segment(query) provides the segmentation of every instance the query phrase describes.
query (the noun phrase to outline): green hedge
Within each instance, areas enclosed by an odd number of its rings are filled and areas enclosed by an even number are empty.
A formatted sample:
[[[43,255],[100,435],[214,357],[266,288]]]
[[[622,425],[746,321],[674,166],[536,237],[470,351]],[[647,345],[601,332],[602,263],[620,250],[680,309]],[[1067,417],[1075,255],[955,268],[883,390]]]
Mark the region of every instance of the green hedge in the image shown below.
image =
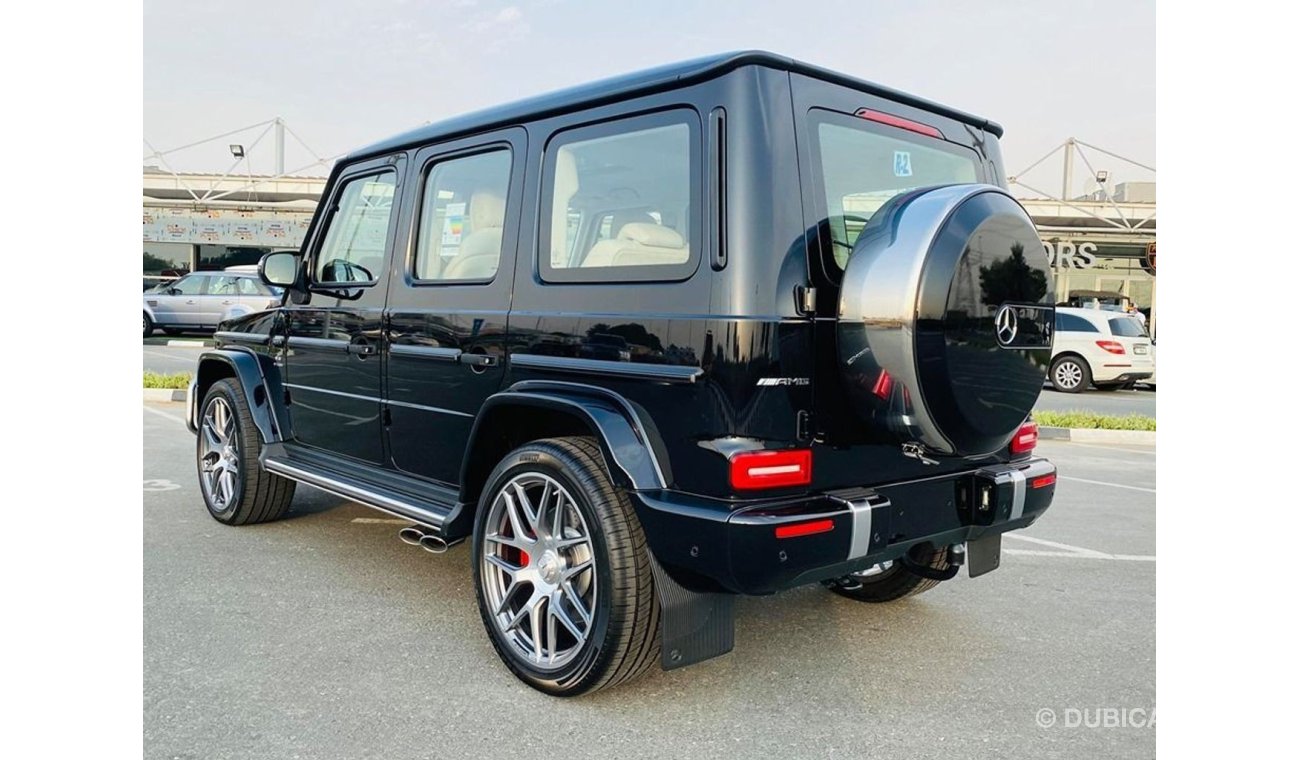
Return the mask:
[[[1156,427],[1156,418],[1139,415],[1127,415],[1123,416],[1105,415],[1084,411],[1057,412],[1053,411],[1035,411],[1032,418],[1042,426],[1073,428],[1121,430],[1154,431]]]
[[[144,388],[169,389],[178,389],[183,390],[187,389],[191,379],[191,373],[185,372],[170,374],[164,374],[148,371],[143,372]]]

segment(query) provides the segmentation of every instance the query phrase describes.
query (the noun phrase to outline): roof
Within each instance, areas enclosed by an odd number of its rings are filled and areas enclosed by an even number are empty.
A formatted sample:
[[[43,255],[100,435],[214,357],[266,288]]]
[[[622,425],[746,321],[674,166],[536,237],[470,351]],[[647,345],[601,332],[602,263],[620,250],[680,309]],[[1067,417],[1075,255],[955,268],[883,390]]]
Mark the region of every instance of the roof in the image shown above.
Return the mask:
[[[720,54],[636,72],[573,87],[454,117],[400,134],[350,153],[349,159],[384,153],[413,145],[437,141],[490,128],[504,126],[664,90],[690,85],[722,75],[742,66],[755,65],[797,73],[857,89],[952,118],[988,131],[998,137],[1002,136],[1003,128],[992,121],[880,85],[765,51],[741,51]]]

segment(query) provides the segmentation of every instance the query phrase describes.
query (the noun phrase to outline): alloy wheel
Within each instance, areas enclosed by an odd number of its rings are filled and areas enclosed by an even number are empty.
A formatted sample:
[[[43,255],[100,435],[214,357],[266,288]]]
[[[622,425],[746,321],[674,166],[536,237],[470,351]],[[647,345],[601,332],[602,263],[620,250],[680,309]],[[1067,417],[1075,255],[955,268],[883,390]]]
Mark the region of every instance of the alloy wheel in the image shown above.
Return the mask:
[[[240,463],[237,432],[234,411],[226,399],[216,395],[208,404],[201,423],[199,464],[201,485],[214,511],[223,512],[232,507],[239,491],[240,479]]]
[[[1078,387],[1082,381],[1083,374],[1082,369],[1078,364],[1070,361],[1066,361],[1059,364],[1056,368],[1054,378],[1059,386],[1063,388],[1072,389]]]
[[[570,493],[557,480],[538,472],[523,472],[504,483],[490,506],[482,541],[481,577],[489,614],[499,634],[516,653],[540,670],[560,669],[576,657],[591,636],[595,618],[598,589],[594,547],[586,521]]]

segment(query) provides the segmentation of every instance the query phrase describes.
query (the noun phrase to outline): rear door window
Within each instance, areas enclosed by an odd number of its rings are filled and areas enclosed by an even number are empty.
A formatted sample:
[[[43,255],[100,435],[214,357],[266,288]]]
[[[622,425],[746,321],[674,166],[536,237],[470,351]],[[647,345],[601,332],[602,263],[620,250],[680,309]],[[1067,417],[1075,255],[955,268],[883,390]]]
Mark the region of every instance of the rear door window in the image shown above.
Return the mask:
[[[823,240],[829,239],[830,248],[825,263],[829,274],[837,278],[844,267],[859,235],[878,210],[894,197],[917,188],[982,181],[984,173],[977,154],[969,149],[940,139],[830,111],[815,109],[810,112],[819,183],[825,205],[819,231]]]
[[[1061,332],[1084,332],[1099,333],[1100,331],[1089,321],[1079,316],[1063,313],[1057,310],[1056,315],[1056,331]]]

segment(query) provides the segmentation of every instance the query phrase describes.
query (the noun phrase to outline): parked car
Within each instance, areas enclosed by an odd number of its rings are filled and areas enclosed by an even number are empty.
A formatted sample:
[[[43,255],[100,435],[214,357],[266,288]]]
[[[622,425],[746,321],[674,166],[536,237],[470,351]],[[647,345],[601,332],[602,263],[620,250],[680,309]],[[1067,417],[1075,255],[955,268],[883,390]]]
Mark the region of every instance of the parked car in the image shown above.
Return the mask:
[[[1102,309],[1057,307],[1055,316],[1056,331],[1052,364],[1049,375],[1050,382],[1057,391],[1072,393],[1082,392],[1091,386],[1101,390],[1114,390],[1150,380],[1155,374],[1154,348],[1141,321],[1121,313]]]
[[[626,681],[655,665],[675,669],[731,651],[735,598],[818,583],[854,601],[887,602],[929,590],[966,567],[976,577],[999,567],[1001,533],[1029,526],[1050,507],[1056,468],[1033,453],[1038,429],[1029,420],[1052,355],[1048,260],[1030,218],[1001,186],[1000,127],[982,118],[774,54],[745,52],[674,65],[426,126],[354,152],[335,164],[302,253],[267,253],[260,265],[264,281],[289,289],[284,307],[228,320],[201,359],[189,397],[199,490],[209,515],[228,526],[261,523],[284,515],[300,482],[411,521],[398,537],[437,553],[468,540],[475,593],[486,632],[505,665],[523,682],[550,695],[575,695]]]
[[[207,271],[190,273],[175,281],[145,292],[143,298],[143,333],[147,339],[157,328],[172,334],[185,330],[214,330],[222,321],[278,306],[283,292],[263,282],[254,268],[233,267],[223,271]]]

